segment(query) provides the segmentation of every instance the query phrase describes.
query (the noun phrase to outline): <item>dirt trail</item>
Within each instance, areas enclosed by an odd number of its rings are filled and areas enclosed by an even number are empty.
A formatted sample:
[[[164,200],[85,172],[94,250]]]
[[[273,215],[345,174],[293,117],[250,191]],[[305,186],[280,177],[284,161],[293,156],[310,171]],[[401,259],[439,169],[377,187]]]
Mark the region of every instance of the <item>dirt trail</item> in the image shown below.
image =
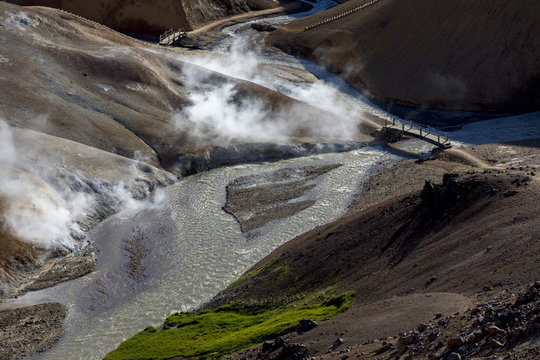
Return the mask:
[[[289,11],[297,10],[301,8],[301,4],[293,3],[294,4],[289,4],[275,8],[268,9],[250,12],[237,15],[211,22],[203,26],[188,32],[188,36],[191,35],[195,35],[207,32],[216,28],[220,28],[227,24],[231,22],[239,22],[250,18],[254,18],[266,16],[283,13]]]
[[[452,156],[452,155],[457,157],[463,160],[469,164],[467,165],[469,165],[480,168],[493,168],[493,167],[483,160],[467,151],[463,148],[454,148],[456,147],[449,149],[445,151]]]

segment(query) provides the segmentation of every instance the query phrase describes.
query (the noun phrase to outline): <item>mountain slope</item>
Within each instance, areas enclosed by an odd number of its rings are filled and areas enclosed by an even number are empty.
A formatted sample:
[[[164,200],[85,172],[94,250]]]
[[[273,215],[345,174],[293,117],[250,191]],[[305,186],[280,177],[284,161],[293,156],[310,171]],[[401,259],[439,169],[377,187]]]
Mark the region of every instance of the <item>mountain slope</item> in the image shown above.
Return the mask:
[[[416,111],[407,111],[399,106],[445,110],[460,110],[489,113],[522,112],[540,110],[540,3],[532,1],[475,1],[413,0],[409,1],[381,0],[360,10],[313,28],[304,30],[309,26],[368,3],[366,0],[352,0],[326,11],[292,22],[269,35],[268,41],[275,46],[326,65],[372,99],[403,115],[417,116]]]

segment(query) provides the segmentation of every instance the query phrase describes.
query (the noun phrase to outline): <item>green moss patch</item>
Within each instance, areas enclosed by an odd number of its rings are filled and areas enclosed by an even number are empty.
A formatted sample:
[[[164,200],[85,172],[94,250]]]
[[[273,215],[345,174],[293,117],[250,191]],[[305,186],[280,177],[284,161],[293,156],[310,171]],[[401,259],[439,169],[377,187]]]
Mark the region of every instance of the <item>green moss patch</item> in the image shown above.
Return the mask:
[[[247,307],[238,303],[222,306],[214,310],[204,310],[194,314],[186,313],[176,313],[168,317],[160,331],[150,326],[124,342],[115,350],[106,356],[105,360],[123,359],[168,359],[174,357],[218,358],[242,349],[248,348],[265,340],[294,331],[301,319],[310,318],[319,321],[346,311],[353,304],[354,292],[348,292],[317,304],[305,305],[293,305],[279,309],[271,309],[253,306]]]

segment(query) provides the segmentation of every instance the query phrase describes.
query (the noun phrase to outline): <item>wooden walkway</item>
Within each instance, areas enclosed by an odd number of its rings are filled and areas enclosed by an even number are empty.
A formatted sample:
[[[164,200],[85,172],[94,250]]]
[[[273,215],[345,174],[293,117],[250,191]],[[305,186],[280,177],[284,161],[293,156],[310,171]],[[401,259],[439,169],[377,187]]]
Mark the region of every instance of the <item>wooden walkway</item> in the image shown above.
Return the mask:
[[[314,23],[305,27],[304,30],[305,31],[309,30],[336,20],[351,14],[361,10],[376,3],[381,0],[372,0],[366,3],[339,14],[335,16],[330,17],[316,23]]]
[[[181,40],[186,38],[187,34],[185,30],[183,29],[168,29],[164,34],[160,35],[160,38],[159,45],[164,46],[170,46],[178,44]]]
[[[439,134],[433,134],[430,126],[427,126],[427,131],[419,124],[414,123],[411,121],[407,124],[392,119],[392,122],[385,120],[385,124],[380,131],[390,133],[396,133],[409,136],[414,137],[433,144],[443,149],[451,148],[451,143],[448,138],[448,132],[443,137]]]

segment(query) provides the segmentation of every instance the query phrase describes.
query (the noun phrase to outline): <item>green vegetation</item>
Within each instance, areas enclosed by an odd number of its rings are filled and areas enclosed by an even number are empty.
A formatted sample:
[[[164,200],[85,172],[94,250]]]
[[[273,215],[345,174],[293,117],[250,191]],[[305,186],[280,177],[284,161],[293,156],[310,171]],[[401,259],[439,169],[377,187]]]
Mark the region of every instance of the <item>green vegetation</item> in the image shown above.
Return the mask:
[[[268,262],[258,268],[247,273],[246,273],[239,278],[228,286],[226,290],[231,289],[238,285],[238,284],[246,281],[249,279],[253,278],[259,274],[262,271],[269,268],[275,264],[277,262],[274,260],[269,262]]]
[[[222,306],[214,310],[202,310],[197,313],[176,313],[168,317],[161,330],[152,327],[148,327],[131,338],[125,341],[115,350],[106,356],[105,360],[126,359],[167,359],[177,356],[186,357],[217,358],[250,347],[263,341],[293,331],[301,319],[310,318],[319,321],[346,311],[353,304],[354,292],[349,292],[316,304],[304,305],[298,303],[292,304],[284,308],[268,308],[261,306],[248,306],[235,303]],[[310,298],[319,299],[325,295],[324,291]]]

